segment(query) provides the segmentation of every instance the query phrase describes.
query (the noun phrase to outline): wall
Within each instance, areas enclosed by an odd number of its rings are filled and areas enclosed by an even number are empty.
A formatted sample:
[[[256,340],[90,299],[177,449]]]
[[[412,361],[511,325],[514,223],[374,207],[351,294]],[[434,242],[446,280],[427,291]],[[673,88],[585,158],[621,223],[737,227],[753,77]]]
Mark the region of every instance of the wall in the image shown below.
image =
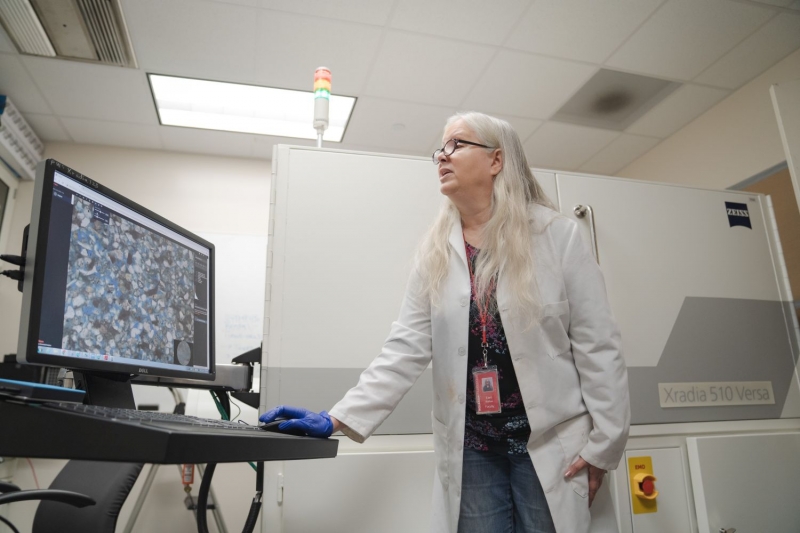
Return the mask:
[[[71,144],[49,144],[46,149],[46,157],[56,159],[138,203],[193,232],[267,237],[271,162],[264,160],[254,160]],[[133,532],[159,531],[196,532],[194,517],[183,505],[184,494],[176,466],[165,466],[160,469]],[[228,464],[218,467],[214,484],[229,531],[241,530],[254,490],[255,477],[247,464]],[[0,354],[16,352],[21,296],[12,280],[0,280]],[[33,182],[22,182],[19,186],[11,224],[11,233],[3,253],[19,253],[23,228],[30,220]],[[37,503],[32,503],[12,504],[8,514],[22,532],[30,530]],[[159,403],[163,411],[173,407],[169,393],[163,388],[136,387],[137,404],[145,395],[147,403]],[[41,487],[47,486],[60,469],[63,461],[33,460]],[[123,510],[117,530],[121,532],[149,468],[146,466]],[[33,488],[34,484],[27,462],[21,460],[14,480],[24,488]],[[204,396],[194,392],[188,399],[189,408],[201,409]],[[250,423],[255,423],[255,411],[243,413]],[[201,416],[216,416],[216,413],[201,412]],[[196,495],[199,485],[198,476],[193,490]],[[0,533],[7,530],[0,525]]]
[[[153,151],[59,143],[53,143],[46,146],[45,157],[55,159],[77,170],[192,232],[266,236],[268,228],[269,185],[271,169],[269,161],[206,156]],[[0,280],[0,354],[16,352],[21,295],[10,280]],[[7,246],[3,253],[19,254],[23,228],[29,222],[33,188],[33,182],[23,182],[19,185]]]
[[[620,176],[639,179],[675,183],[713,189],[725,189],[786,160],[769,91],[770,85],[800,78],[800,50],[798,50],[740,89],[619,172]]]

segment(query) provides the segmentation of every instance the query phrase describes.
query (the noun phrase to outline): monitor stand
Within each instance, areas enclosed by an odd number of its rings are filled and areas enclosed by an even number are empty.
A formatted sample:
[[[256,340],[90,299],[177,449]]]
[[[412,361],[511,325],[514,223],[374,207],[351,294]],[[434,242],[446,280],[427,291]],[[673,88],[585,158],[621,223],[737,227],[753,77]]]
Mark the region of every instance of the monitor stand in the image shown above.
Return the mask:
[[[118,408],[136,409],[130,380],[131,376],[127,374],[91,372],[81,372],[73,371],[76,388],[86,391],[84,404]]]

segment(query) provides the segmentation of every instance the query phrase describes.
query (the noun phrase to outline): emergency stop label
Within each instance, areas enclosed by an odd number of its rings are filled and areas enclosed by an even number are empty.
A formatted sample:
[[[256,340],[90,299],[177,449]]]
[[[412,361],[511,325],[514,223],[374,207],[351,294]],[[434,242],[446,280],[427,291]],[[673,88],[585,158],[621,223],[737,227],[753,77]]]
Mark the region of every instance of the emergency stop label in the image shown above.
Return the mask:
[[[661,408],[704,407],[750,405],[764,405],[775,404],[775,400],[771,381],[761,381],[757,382],[707,382],[685,383],[658,383]]]

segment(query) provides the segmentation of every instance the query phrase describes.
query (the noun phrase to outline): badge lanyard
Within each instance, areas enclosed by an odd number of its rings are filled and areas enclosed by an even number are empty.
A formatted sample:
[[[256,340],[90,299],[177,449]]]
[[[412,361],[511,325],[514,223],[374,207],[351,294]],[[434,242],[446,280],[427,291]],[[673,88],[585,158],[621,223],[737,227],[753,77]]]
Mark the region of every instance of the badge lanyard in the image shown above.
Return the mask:
[[[482,331],[482,342],[483,368],[477,368],[472,370],[476,402],[476,414],[495,414],[501,412],[501,406],[499,390],[499,377],[497,367],[493,365],[489,367],[488,360],[487,323],[488,319],[488,297],[486,302],[479,301],[476,291],[475,280],[471,261],[468,257],[467,263],[469,269],[471,293],[477,307]],[[465,247],[467,241],[464,237]]]

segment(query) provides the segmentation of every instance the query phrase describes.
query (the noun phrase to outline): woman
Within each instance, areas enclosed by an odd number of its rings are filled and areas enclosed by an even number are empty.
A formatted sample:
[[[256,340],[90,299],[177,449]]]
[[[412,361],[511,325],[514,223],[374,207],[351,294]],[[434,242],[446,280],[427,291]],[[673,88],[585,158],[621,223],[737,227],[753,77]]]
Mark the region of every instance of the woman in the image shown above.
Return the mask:
[[[303,428],[309,435],[326,436],[337,430],[362,443],[385,420],[432,359],[434,394],[432,420],[437,468],[433,499],[433,532],[588,532],[589,508],[606,470],[618,466],[627,438],[630,418],[626,369],[620,351],[620,335],[607,301],[602,275],[575,223],[553,210],[529,168],[518,136],[507,122],[472,111],[452,116],[446,124],[442,148],[433,153],[446,202],[420,249],[400,313],[381,352],[353,388],[328,414],[281,406],[261,416],[263,422],[282,416],[294,419],[281,424],[281,428]]]

